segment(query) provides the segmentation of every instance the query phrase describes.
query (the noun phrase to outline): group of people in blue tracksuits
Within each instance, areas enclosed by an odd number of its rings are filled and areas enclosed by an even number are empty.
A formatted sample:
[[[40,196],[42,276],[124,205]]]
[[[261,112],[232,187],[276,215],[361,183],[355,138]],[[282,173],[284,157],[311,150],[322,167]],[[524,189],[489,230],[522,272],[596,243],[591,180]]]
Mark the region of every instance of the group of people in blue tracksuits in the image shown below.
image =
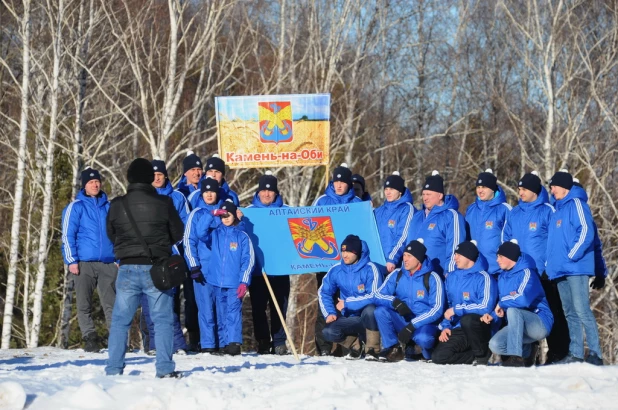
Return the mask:
[[[589,304],[589,284],[594,289],[602,288],[607,274],[596,226],[587,203],[587,195],[577,180],[565,170],[560,170],[549,181],[551,199],[536,172],[527,173],[518,181],[519,205],[511,208],[491,169],[478,174],[476,181],[476,201],[467,208],[465,217],[458,212],[459,204],[455,196],[445,194],[443,178],[435,170],[425,181],[422,191],[423,209],[417,210],[402,177],[396,171],[383,182],[385,203],[374,211],[386,265],[385,277],[370,274],[375,267],[361,238],[350,235],[342,243],[342,261],[322,275],[318,292],[322,324],[316,323],[316,344],[320,354],[329,355],[333,350],[327,345],[320,346],[320,335],[327,342],[341,345],[348,353],[347,358],[383,361],[399,361],[405,358],[432,361],[439,364],[499,364],[516,367],[534,365],[540,340],[548,339],[547,363],[585,362],[597,365],[603,364],[597,324]],[[334,170],[333,177],[324,195],[316,200],[315,205],[359,202],[350,170],[343,164]],[[584,332],[589,348],[588,356],[584,355]]]

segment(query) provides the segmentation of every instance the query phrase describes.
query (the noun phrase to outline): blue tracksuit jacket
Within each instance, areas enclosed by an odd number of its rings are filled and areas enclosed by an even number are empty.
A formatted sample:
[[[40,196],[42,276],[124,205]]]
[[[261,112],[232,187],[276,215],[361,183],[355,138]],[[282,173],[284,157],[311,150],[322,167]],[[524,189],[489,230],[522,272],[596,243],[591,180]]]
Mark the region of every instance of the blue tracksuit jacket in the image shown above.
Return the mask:
[[[394,264],[400,266],[404,249],[406,244],[407,235],[414,215],[417,211],[413,204],[413,198],[408,188],[398,200],[391,202],[386,202],[375,210],[374,213],[382,247],[386,261]]]
[[[223,180],[223,183],[219,190],[218,199],[225,201],[229,199],[238,207],[239,205],[239,200],[238,196],[229,186],[225,180]],[[193,209],[199,206],[200,203],[203,203],[203,199],[200,189],[196,189],[188,196],[188,200],[192,208]]]
[[[459,204],[457,199],[451,195],[445,195],[443,206],[435,206],[426,217],[424,208],[414,214],[406,243],[419,238],[423,238],[427,251],[427,255],[433,264],[434,271],[442,275],[455,269],[454,252],[457,245],[466,240],[465,223],[463,216],[458,211]]]
[[[488,274],[487,269],[488,264],[484,256],[480,253],[478,258],[474,265],[469,269],[458,269],[448,274],[445,283],[448,305],[449,308],[453,307],[455,314],[451,320],[443,319],[439,329],[456,328],[460,326],[459,320],[466,314],[475,314],[482,315],[492,312],[496,306],[498,294],[498,289],[496,280],[494,276]]]
[[[68,265],[80,262],[96,261],[106,263],[114,263],[113,245],[106,234],[106,220],[109,209],[109,202],[105,193],[101,191],[99,197],[91,197],[86,195],[83,189],[77,195],[76,199],[64,208],[61,221],[62,227],[62,251],[64,262]]]
[[[178,212],[180,217],[184,224],[186,224],[188,216],[190,212],[189,204],[185,196],[179,191],[173,189],[171,182],[168,179],[165,186],[161,188],[156,188],[158,194],[168,196],[172,198],[175,207]]]
[[[503,242],[509,241],[516,238],[522,252],[527,254],[534,259],[536,268],[539,274],[545,271],[545,267],[547,258],[547,239],[551,217],[555,210],[553,206],[548,203],[549,198],[546,190],[543,186],[541,192],[536,200],[529,203],[519,200],[519,205],[513,208],[504,227],[502,237]]]
[[[498,191],[496,191],[494,198],[488,201],[482,201],[477,197],[476,201],[467,208],[465,219],[469,229],[470,235],[470,239],[477,240],[479,251],[486,259],[488,263],[488,272],[492,274],[500,270],[496,260],[496,253],[499,246],[502,243],[501,238],[502,231],[512,208],[506,201],[506,197],[502,188],[498,187]]]
[[[361,255],[357,263],[350,265],[346,265],[343,261],[338,264],[331,267],[323,279],[322,284],[318,292],[318,296],[319,306],[322,314],[325,318],[329,315],[337,315],[337,311],[332,298],[338,289],[340,292],[340,299],[344,300],[344,308],[341,315],[348,317],[353,316],[359,316],[364,307],[372,303],[375,293],[382,282],[382,275],[378,267],[370,261],[370,254],[369,249],[365,241],[362,241],[362,250]]]
[[[338,195],[335,193],[334,186],[332,181],[330,181],[325,191],[324,195],[317,197],[312,206],[336,205],[352,203],[358,202],[362,202],[361,198],[356,197],[353,190],[351,188],[345,195]]]

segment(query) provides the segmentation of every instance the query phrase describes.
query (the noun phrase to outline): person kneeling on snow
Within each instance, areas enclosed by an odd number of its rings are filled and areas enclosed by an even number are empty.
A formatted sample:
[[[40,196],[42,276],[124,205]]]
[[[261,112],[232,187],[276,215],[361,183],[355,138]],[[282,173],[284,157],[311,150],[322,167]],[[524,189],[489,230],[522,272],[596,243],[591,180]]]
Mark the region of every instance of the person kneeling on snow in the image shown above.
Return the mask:
[[[427,250],[421,238],[410,242],[406,247],[403,254],[403,266],[390,274],[376,293],[375,299],[376,309],[375,314],[384,347],[379,356],[380,361],[398,362],[404,358],[404,352],[399,343],[405,345],[412,339],[414,343],[422,349],[422,355],[425,360],[429,360],[439,332],[438,325],[443,313],[445,302],[445,294],[442,279],[433,269],[431,262],[426,256]]]
[[[499,300],[493,313],[484,315],[481,320],[486,323],[506,317],[507,325],[495,334],[489,342],[489,346],[492,352],[499,355],[507,355],[511,356],[501,365],[512,367],[521,367],[525,365],[524,358],[530,358],[528,365],[532,365],[536,355],[531,346],[536,342],[546,338],[550,332],[553,324],[553,317],[545,296],[534,261],[530,256],[521,252],[516,239],[501,244],[497,252],[497,260],[501,270],[498,277]]]
[[[497,285],[494,278],[487,273],[488,263],[477,247],[475,240],[463,242],[456,247],[455,256],[456,270],[448,274],[445,283],[447,298],[449,307],[444,314],[444,319],[440,326],[442,330],[438,344],[432,354],[432,362],[439,364],[486,364],[491,354],[488,345],[491,335],[490,325],[480,320],[483,315],[492,312],[497,302]]]
[[[364,341],[366,346],[365,355],[365,360],[376,360],[380,349],[380,337],[374,314],[375,307],[372,303],[376,291],[381,282],[382,275],[377,266],[370,261],[368,245],[356,235],[348,235],[341,244],[341,250],[343,262],[333,266],[327,273],[318,292],[318,296],[320,309],[326,321],[326,325],[322,332],[325,339],[330,342],[339,343],[351,350],[346,359],[360,359],[363,353],[361,342]],[[340,293],[339,302],[335,305],[332,298],[339,289]]]
[[[219,209],[211,211],[212,216],[221,217],[221,223],[210,232],[211,247],[210,262],[205,280],[207,289],[205,293],[211,297],[215,304],[216,316],[216,322],[207,320],[206,331],[209,336],[215,334],[215,325],[218,330],[218,340],[221,354],[237,355],[241,354],[242,334],[242,299],[245,295],[251,279],[251,272],[255,263],[254,250],[249,236],[238,227],[239,221],[237,214],[237,207],[230,201],[224,201]],[[190,275],[195,281],[203,282],[201,270],[193,268]],[[214,344],[206,344],[205,348],[214,348]],[[207,222],[203,222],[202,226],[208,226]]]

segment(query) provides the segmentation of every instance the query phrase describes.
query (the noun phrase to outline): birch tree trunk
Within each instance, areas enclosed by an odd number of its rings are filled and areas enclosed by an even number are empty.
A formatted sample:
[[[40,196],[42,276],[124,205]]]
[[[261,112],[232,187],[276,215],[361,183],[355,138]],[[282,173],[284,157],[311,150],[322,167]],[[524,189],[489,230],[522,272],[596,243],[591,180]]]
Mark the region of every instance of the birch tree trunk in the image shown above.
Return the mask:
[[[9,255],[9,265],[6,290],[5,307],[3,319],[1,349],[8,349],[10,345],[15,294],[17,267],[19,261],[20,229],[26,162],[26,148],[28,125],[30,66],[30,12],[31,0],[23,0],[23,13],[20,18],[22,46],[22,70],[21,95],[21,109],[19,131],[19,143],[17,162],[17,173],[15,183],[13,213],[11,227],[11,238]]]

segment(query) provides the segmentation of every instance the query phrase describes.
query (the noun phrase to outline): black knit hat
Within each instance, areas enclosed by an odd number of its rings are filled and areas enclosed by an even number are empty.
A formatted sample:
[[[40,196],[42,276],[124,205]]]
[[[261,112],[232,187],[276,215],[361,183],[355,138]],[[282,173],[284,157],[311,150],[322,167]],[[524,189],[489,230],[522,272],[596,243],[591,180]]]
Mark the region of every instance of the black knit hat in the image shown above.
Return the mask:
[[[97,180],[101,181],[101,177],[99,171],[88,167],[81,172],[81,177],[82,189],[85,188],[86,184],[91,180]]]
[[[404,193],[406,188],[405,183],[403,179],[400,175],[398,171],[393,171],[392,175],[388,176],[384,184],[384,188],[392,188],[397,190],[402,194]]]
[[[477,246],[477,242],[474,240],[469,241],[465,241],[461,243],[456,247],[455,252],[456,253],[474,262],[477,260],[479,253]]]
[[[235,204],[230,200],[227,200],[223,202],[223,203],[220,207],[220,209],[225,210],[229,213],[230,213],[235,216],[235,220],[237,216],[236,215],[237,208]]]
[[[549,186],[558,186],[570,190],[573,185],[573,178],[571,174],[565,169],[561,169],[561,170],[555,173],[549,181]]]
[[[533,171],[525,174],[519,181],[518,186],[519,187],[529,190],[537,194],[541,194],[542,184],[537,171]]]
[[[423,186],[423,190],[427,190],[436,192],[444,194],[444,179],[440,176],[438,171],[434,170],[431,176],[426,177],[425,185]]]
[[[338,181],[345,182],[351,189],[352,185],[352,173],[347,164],[343,162],[340,166],[335,168],[333,172],[333,182]]]
[[[518,260],[521,255],[521,251],[516,239],[512,239],[511,241],[508,241],[501,244],[498,249],[497,254],[505,257],[515,262]]]
[[[272,191],[279,194],[277,183],[277,178],[273,175],[271,171],[266,171],[265,174],[260,177],[258,183],[258,188],[257,193],[263,190],[267,190]]]
[[[424,244],[424,239],[420,238],[416,240],[413,240],[407,244],[405,250],[404,248],[404,253],[408,253],[415,257],[421,264],[425,260],[427,249]]]
[[[366,192],[366,183],[365,178],[358,174],[353,174],[352,177],[352,182],[354,183],[358,183],[361,185],[363,193]]]
[[[354,235],[348,235],[341,244],[341,251],[351,252],[359,256],[361,255],[362,251],[362,244],[361,240],[358,236]]]
[[[127,172],[127,178],[130,183],[142,183],[151,184],[154,180],[154,171],[151,162],[146,159],[142,158],[138,158],[133,160],[129,166]]]
[[[202,162],[198,156],[192,151],[188,151],[186,156],[183,160],[183,174],[190,170],[190,169],[197,168],[202,168]]]
[[[212,157],[208,158],[206,162],[205,171],[211,170],[215,170],[220,171],[224,176],[225,174],[225,162],[217,155],[219,154],[214,154]]]
[[[216,179],[209,177],[205,177],[200,183],[200,191],[203,195],[204,192],[212,192],[219,193],[219,188],[220,188],[218,183]]]
[[[498,190],[497,181],[497,177],[493,173],[492,169],[487,169],[479,174],[476,182],[476,186],[483,186],[488,188],[495,192]]]
[[[151,162],[153,169],[154,172],[158,172],[163,173],[166,178],[168,178],[168,173],[166,167],[166,163],[158,157],[155,157]]]

